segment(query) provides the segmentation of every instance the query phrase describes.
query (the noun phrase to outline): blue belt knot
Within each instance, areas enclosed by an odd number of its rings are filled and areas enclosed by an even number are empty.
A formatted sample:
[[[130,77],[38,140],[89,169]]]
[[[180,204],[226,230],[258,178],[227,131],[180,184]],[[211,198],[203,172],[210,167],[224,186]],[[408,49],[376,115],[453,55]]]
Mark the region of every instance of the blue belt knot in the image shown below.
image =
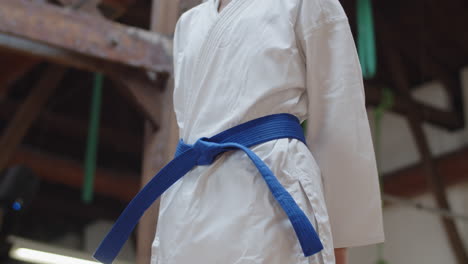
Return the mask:
[[[285,138],[296,139],[306,143],[303,131],[298,119],[290,114],[274,114],[249,121],[224,131],[210,138],[204,137],[200,138],[192,145],[187,144],[180,140],[174,158],[154,176],[132,200],[120,216],[110,231],[101,243],[95,253],[93,257],[105,264],[111,264],[130,235],[141,217],[156,199],[195,166],[212,164],[219,155],[227,151],[240,150],[244,152],[257,168],[275,199],[280,205],[289,219],[298,239],[305,256],[310,256],[322,250],[323,246],[312,224],[291,196],[268,167],[249,147],[277,139]]]
[[[203,138],[198,139],[192,146],[188,145],[189,147],[194,149],[197,153],[199,156],[197,161],[197,165],[208,165],[212,164],[218,155],[226,151],[226,145],[225,145],[218,143],[209,141],[210,139],[206,137],[201,137]],[[182,140],[179,142],[179,146],[185,144]]]

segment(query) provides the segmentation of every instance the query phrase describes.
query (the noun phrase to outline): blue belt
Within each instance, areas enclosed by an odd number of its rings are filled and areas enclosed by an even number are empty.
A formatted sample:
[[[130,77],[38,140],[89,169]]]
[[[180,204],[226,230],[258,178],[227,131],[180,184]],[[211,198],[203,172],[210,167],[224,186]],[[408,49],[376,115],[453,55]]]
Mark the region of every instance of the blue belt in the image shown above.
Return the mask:
[[[134,198],[123,212],[102,242],[95,253],[94,258],[106,264],[112,263],[139,220],[144,213],[160,195],[195,166],[212,164],[219,154],[233,150],[243,150],[259,170],[274,197],[281,206],[288,217],[295,231],[305,256],[310,256],[322,250],[323,246],[313,226],[304,213],[268,167],[249,147],[262,143],[281,138],[293,138],[305,142],[304,134],[297,118],[290,114],[275,114],[256,119],[239,125],[224,131],[210,138],[203,137],[196,141],[194,145],[189,145],[180,140],[174,159],[170,162],[155,175]]]

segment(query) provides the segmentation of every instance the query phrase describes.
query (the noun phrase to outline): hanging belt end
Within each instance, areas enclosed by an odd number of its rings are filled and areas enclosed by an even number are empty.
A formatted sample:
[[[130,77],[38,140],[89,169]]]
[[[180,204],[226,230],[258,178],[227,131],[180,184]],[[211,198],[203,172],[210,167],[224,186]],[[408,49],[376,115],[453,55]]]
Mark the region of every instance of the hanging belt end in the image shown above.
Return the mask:
[[[106,243],[103,241],[93,255],[93,258],[97,260],[99,262],[105,264],[112,264],[115,258],[117,253],[115,253],[115,248],[110,248],[108,243]]]
[[[319,252],[324,248],[321,242],[319,241],[317,241],[311,246],[307,248],[303,248],[303,252],[305,257],[308,257],[313,255]]]

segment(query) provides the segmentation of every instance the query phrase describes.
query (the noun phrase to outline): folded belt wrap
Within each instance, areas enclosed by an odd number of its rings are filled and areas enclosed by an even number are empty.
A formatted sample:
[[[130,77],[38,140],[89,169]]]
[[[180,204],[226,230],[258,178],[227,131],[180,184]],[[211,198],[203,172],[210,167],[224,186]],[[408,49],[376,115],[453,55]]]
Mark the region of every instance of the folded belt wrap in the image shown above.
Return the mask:
[[[224,131],[210,138],[203,137],[199,139],[192,145],[186,144],[180,139],[176,152],[175,158],[157,173],[132,200],[120,216],[110,231],[101,243],[95,253],[94,258],[103,263],[108,264],[112,263],[141,217],[157,198],[173,184],[196,166],[208,165],[212,164],[218,155],[228,151],[240,150],[246,153],[261,174],[275,199],[280,205],[288,217],[296,234],[305,256],[310,256],[322,250],[323,246],[312,224],[304,213],[268,167],[249,147],[280,138],[290,138],[299,140],[306,144],[303,131],[298,119],[290,114],[274,114],[249,121]]]

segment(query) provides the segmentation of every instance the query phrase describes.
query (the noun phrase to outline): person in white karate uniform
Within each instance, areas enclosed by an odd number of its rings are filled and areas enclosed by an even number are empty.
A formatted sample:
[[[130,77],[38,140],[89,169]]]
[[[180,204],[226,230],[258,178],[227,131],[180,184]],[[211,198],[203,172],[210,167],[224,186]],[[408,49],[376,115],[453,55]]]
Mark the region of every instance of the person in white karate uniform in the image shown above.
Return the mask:
[[[181,139],[190,145],[202,137],[208,137],[249,120],[277,113],[288,113],[307,121],[306,133],[307,145],[295,139],[279,139],[256,145],[251,148],[268,166],[312,222],[324,247],[322,251],[309,257],[304,256],[291,224],[280,206],[276,202],[257,169],[243,151],[230,151],[219,156],[212,165],[195,167],[162,195],[156,235],[152,247],[152,264],[335,264],[334,249],[353,247],[384,242],[381,201],[375,157],[365,104],[365,98],[360,65],[348,19],[338,0],[232,0],[227,4],[218,0],[208,0],[183,13],[177,23],[174,38],[174,106]]]

